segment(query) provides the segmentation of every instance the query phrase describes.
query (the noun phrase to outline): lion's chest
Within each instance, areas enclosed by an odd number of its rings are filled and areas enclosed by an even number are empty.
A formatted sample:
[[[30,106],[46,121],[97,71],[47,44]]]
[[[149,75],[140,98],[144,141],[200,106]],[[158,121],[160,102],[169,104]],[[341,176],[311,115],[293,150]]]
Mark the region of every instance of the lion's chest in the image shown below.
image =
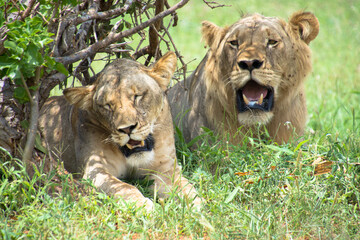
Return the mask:
[[[146,169],[153,160],[154,156],[153,152],[145,152],[137,154],[131,155],[130,157],[126,158],[120,151],[112,149],[105,149],[103,152],[104,157],[104,161],[103,166],[110,174],[120,179],[131,178],[141,178],[144,174],[144,170],[141,169]]]

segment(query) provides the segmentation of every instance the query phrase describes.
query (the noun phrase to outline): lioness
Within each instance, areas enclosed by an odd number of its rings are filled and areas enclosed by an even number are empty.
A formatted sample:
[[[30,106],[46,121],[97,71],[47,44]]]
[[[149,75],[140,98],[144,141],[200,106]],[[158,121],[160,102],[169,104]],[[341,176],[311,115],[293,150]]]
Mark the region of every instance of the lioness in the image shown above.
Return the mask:
[[[255,133],[255,126],[259,124],[265,125],[271,137],[278,143],[287,142],[293,133],[302,134],[306,123],[307,113],[304,85],[305,77],[311,72],[311,52],[308,45],[319,33],[319,22],[313,14],[308,12],[296,12],[290,18],[288,23],[280,19],[256,14],[246,16],[229,27],[221,28],[207,21],[202,22],[202,35],[205,42],[209,47],[208,53],[194,72],[185,82],[178,83],[168,91],[168,96],[173,117],[183,132],[185,139],[189,141],[201,133],[201,127],[205,126],[218,134],[230,133],[230,136],[235,134],[239,129],[244,133],[250,130]],[[235,144],[241,141],[241,137],[231,139]]]
[[[148,177],[154,181],[153,187],[158,193],[160,197],[166,197],[166,193],[176,188],[181,190],[180,194],[193,199],[195,204],[200,204],[201,200],[196,195],[196,191],[181,174],[181,167],[176,164],[176,158],[172,120],[168,102],[164,93],[176,68],[176,55],[172,52],[165,55],[150,68],[144,66],[132,60],[120,59],[114,61],[101,72],[95,83],[89,86],[64,89],[64,96],[49,98],[40,112],[39,126],[50,150],[62,160],[66,169],[72,173],[79,173],[78,177],[89,178],[97,188],[109,194],[119,196],[128,201],[134,201],[139,206],[145,205],[148,210],[153,207],[153,202],[149,199],[144,197],[137,188],[118,179]]]

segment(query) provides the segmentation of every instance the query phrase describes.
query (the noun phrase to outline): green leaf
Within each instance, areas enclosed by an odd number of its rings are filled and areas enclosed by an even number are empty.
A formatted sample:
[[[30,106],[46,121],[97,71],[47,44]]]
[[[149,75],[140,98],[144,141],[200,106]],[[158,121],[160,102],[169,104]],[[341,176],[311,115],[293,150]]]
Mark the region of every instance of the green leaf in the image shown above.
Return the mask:
[[[7,69],[5,68],[10,68],[12,64],[13,65],[15,63],[14,60],[5,55],[1,56],[0,57],[0,70]]]
[[[18,99],[21,104],[28,102],[30,100],[28,96],[24,87],[19,87],[15,88],[15,89],[13,94],[14,98]]]
[[[25,129],[28,129],[29,128],[29,124],[28,120],[24,120],[20,122],[21,127]]]
[[[19,55],[23,55],[21,54],[25,51],[22,48],[18,47],[19,46],[15,43],[17,42],[10,41],[8,40],[4,42],[4,47],[8,49],[12,52]]]
[[[269,145],[265,145],[266,147],[277,152],[282,152],[286,153],[290,155],[294,155],[294,152],[289,149],[285,148],[277,147],[279,146]]]
[[[35,148],[44,153],[45,154],[47,154],[47,150],[46,148],[42,146],[41,139],[38,133],[35,138]]]
[[[207,134],[205,133],[200,135],[199,135],[194,138],[189,142],[185,145],[189,148],[190,147],[202,138],[205,137],[203,136]]]
[[[62,73],[67,76],[69,74],[67,70],[62,63],[56,62],[55,67],[55,69],[61,73]]]
[[[0,146],[0,150],[1,152],[6,154],[11,160],[12,158],[12,157],[10,153],[4,148]],[[0,191],[1,193],[1,189]]]
[[[300,147],[304,144],[310,140],[308,139],[306,140],[305,140],[299,143],[296,148],[295,148],[293,152],[296,152],[299,148],[300,150]]]
[[[238,185],[228,196],[225,200],[226,205],[227,204],[232,201],[240,189],[240,188]]]
[[[27,87],[31,90],[32,90],[36,91],[40,86],[41,85],[37,85],[35,86]]]
[[[6,19],[5,19],[3,11],[0,11],[0,26],[3,26],[4,22],[5,24]]]
[[[181,142],[185,142],[185,140],[183,136],[182,132],[178,127],[176,124],[174,124],[176,133],[177,133],[178,137]]]
[[[44,56],[45,60],[45,66],[51,69],[52,71],[54,68],[54,67],[56,64],[55,60],[51,57],[47,55]]]
[[[11,79],[21,79],[21,75],[20,68],[18,64],[14,63],[15,64],[12,64],[8,70],[7,74],[10,78]]]
[[[39,41],[39,43],[42,48],[47,45],[53,41],[54,40],[48,37],[46,38],[45,38]]]
[[[26,56],[28,59],[28,64],[30,64],[36,67],[42,65],[43,61],[43,60],[42,56],[40,52],[40,48],[38,48],[35,44],[31,43],[30,43],[28,47],[27,46]]]

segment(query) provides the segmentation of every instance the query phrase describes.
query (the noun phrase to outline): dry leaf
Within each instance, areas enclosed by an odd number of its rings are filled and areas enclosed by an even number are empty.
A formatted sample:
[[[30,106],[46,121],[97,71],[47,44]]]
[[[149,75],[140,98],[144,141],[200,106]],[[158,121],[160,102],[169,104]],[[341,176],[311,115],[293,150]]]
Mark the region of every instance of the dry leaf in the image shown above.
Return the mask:
[[[313,175],[315,176],[324,174],[329,173],[330,173],[332,169],[332,165],[335,164],[331,161],[321,159],[324,161],[318,161],[315,163],[316,159],[312,165],[316,167],[315,168]],[[318,157],[317,161],[319,159]]]
[[[254,173],[251,171],[247,172],[236,172],[235,175],[244,176],[248,175],[252,175]]]

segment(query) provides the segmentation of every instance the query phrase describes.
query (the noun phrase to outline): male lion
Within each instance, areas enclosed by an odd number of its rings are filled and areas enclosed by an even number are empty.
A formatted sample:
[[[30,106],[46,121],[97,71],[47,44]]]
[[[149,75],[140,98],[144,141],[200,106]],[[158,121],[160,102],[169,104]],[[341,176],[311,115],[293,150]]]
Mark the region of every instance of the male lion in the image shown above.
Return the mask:
[[[176,55],[171,51],[149,68],[134,61],[123,59],[115,60],[102,71],[93,85],[82,87],[69,88],[64,90],[64,96],[50,98],[42,108],[39,121],[39,127],[51,152],[62,160],[66,169],[72,173],[79,173],[78,177],[89,178],[98,189],[115,196],[119,196],[128,201],[134,201],[139,206],[145,205],[148,210],[154,206],[151,200],[143,196],[137,188],[118,179],[148,177],[154,181],[153,187],[158,193],[160,197],[165,197],[165,194],[175,188],[181,190],[180,194],[193,199],[195,204],[200,204],[201,200],[196,196],[196,192],[185,178],[181,176],[181,167],[176,164],[176,158],[172,120],[168,102],[164,93],[176,68]]]
[[[180,82],[170,89],[168,95],[173,117],[177,119],[177,124],[182,128],[185,139],[189,141],[201,133],[201,127],[206,127],[223,136],[227,133],[234,136],[238,129],[244,133],[250,130],[255,133],[255,126],[261,124],[265,126],[271,137],[278,143],[287,142],[291,137],[293,133],[302,134],[306,123],[307,113],[304,85],[305,77],[311,72],[311,53],[308,45],[317,35],[319,31],[319,22],[313,14],[308,12],[296,12],[291,17],[288,23],[278,18],[267,17],[257,14],[249,15],[244,17],[229,27],[221,28],[207,21],[202,22],[202,31],[203,39],[209,47],[209,51],[195,71],[184,83]],[[235,144],[242,140],[238,139],[231,139]]]

